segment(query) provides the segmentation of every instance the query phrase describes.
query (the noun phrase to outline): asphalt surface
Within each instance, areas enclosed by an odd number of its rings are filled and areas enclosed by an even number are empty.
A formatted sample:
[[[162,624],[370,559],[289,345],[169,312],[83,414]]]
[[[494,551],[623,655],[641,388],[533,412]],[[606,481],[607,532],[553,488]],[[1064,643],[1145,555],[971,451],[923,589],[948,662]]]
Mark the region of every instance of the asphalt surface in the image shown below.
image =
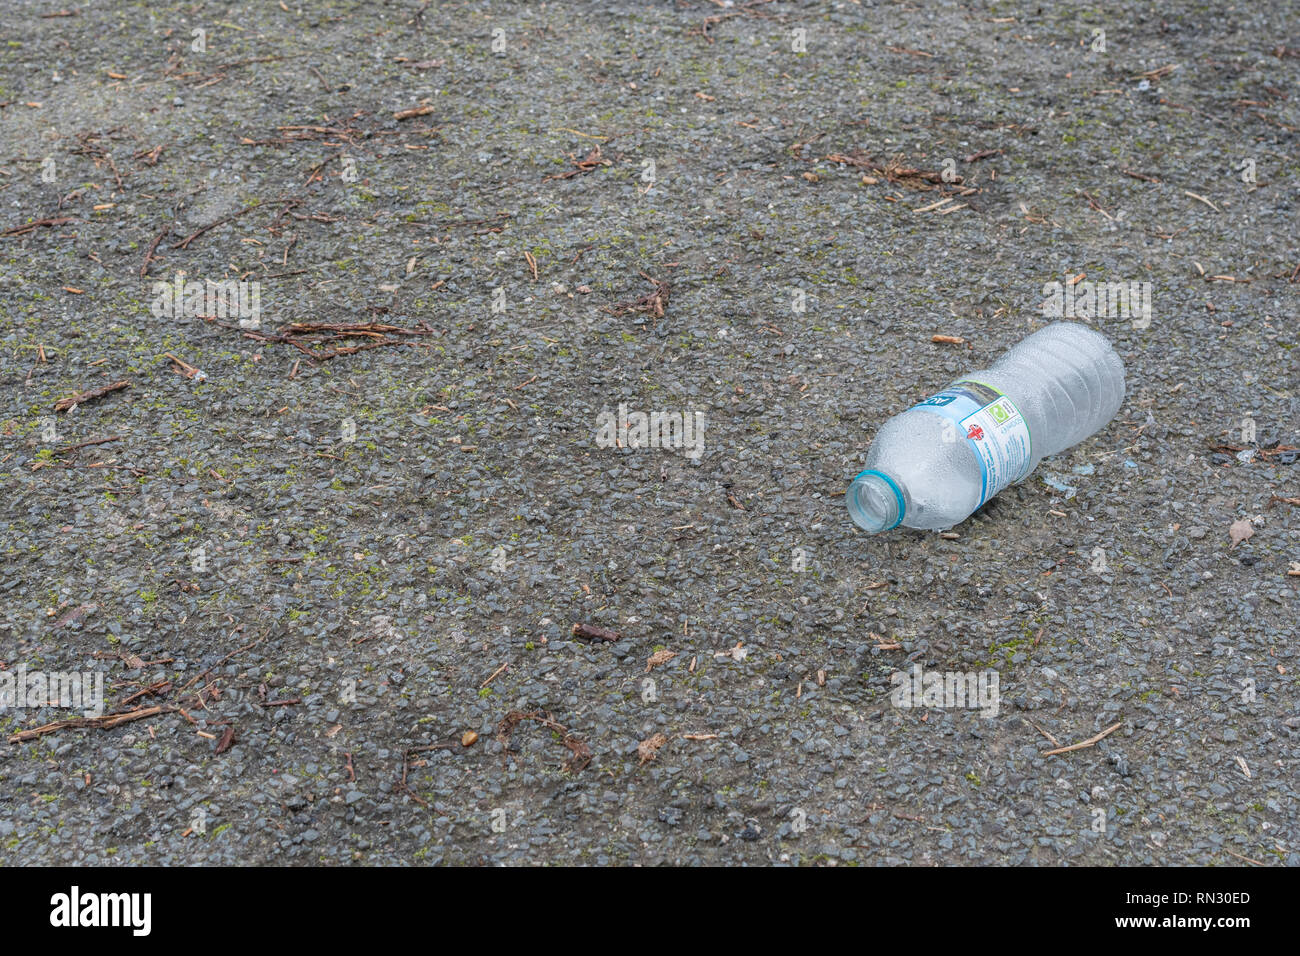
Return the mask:
[[[0,268],[0,667],[102,674],[107,712],[131,715],[0,742],[0,862],[380,864],[1300,864],[1296,623],[1298,467],[1297,269],[1300,265],[1300,33],[1291,6],[952,4],[481,3],[81,4],[8,2],[0,12]],[[1077,278],[1153,283],[1151,322],[1094,316],[1127,365],[1128,395],[1115,421],[943,536],[903,529],[870,539],[850,524],[842,498],[880,423],[1043,325],[1043,285]],[[996,672],[998,712],[894,705],[891,674]],[[154,308],[178,272],[184,281],[259,282],[260,325]],[[601,428],[620,408],[703,416],[701,451],[608,445]],[[7,739],[78,715],[47,705],[0,711]],[[131,385],[55,412],[57,401],[124,380]],[[573,636],[574,622],[617,631],[614,641]]]

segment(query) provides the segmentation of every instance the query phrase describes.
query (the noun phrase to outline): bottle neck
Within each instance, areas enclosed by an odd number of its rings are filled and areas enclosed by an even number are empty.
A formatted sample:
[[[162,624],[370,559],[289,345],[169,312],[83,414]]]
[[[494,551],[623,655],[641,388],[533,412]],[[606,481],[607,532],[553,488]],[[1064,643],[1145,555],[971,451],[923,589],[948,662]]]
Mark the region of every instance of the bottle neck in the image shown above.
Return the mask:
[[[851,484],[847,494],[847,504],[852,520],[862,529],[873,534],[889,530],[901,524],[906,514],[906,496],[900,485],[882,472],[869,469],[858,475]]]

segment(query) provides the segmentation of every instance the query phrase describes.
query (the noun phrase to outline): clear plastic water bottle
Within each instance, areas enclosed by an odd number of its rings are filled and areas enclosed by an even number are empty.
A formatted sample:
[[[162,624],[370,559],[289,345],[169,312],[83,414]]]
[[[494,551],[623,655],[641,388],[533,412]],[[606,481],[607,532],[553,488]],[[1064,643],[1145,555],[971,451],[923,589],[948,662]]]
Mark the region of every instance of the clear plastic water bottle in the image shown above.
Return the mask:
[[[866,469],[852,481],[845,499],[854,523],[875,534],[901,525],[917,529],[942,530],[962,521],[1006,486],[1026,479],[1042,458],[1061,452],[1095,433],[1115,416],[1125,396],[1124,366],[1105,336],[1083,325],[1062,320],[1029,335],[987,369],[968,373],[940,392],[890,419],[880,428],[869,450]]]

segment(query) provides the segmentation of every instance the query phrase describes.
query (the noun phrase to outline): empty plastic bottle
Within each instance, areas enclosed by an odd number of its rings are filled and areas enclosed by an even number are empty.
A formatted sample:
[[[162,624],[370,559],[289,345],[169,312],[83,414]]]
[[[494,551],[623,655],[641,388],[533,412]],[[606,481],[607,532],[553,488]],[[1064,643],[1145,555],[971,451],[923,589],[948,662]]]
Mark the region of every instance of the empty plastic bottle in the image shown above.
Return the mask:
[[[940,530],[961,522],[1006,486],[1026,479],[1042,458],[1061,452],[1093,434],[1111,420],[1124,400],[1124,366],[1105,336],[1083,325],[1065,321],[1053,323],[1022,340],[988,369],[970,372],[940,392],[890,419],[880,428],[869,450],[866,469],[852,481],[845,499],[853,521],[867,532],[878,533],[901,525],[918,529]]]

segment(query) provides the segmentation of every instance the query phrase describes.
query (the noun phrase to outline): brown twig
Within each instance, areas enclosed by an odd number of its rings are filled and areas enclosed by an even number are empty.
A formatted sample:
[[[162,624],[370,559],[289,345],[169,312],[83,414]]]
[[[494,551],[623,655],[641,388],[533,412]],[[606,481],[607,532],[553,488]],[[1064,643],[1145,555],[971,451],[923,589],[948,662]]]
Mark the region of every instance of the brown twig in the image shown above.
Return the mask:
[[[1075,744],[1050,750],[1042,753],[1043,756],[1054,755],[1070,752],[1091,747],[1122,726],[1122,722],[1118,722],[1100,733],[1089,739]]]
[[[90,402],[118,390],[128,388],[132,384],[128,381],[122,380],[102,387],[89,390],[58,401],[52,406],[55,412],[65,412],[73,407]]]
[[[576,622],[572,625],[572,633],[575,637],[612,642],[619,642],[624,637],[621,633],[591,624]]]
[[[618,316],[633,312],[651,314],[661,319],[664,315],[671,291],[670,285],[666,281],[654,279],[642,270],[639,274],[645,279],[655,285],[655,290],[631,302],[618,303],[612,306],[605,307],[605,311],[612,315]]]
[[[155,253],[159,244],[164,238],[170,234],[173,225],[169,223],[152,241],[148,247],[140,269],[140,274],[141,278],[146,277],[151,263],[156,259]]]
[[[544,182],[554,180],[566,180],[590,172],[603,166],[612,166],[612,161],[603,157],[600,146],[596,145],[583,159],[577,159],[575,154],[569,154],[570,161],[574,168],[566,172],[545,177]]]
[[[53,454],[57,456],[62,456],[85,447],[94,446],[113,442],[121,440],[122,436],[118,435],[109,437],[85,441],[71,445],[55,450]]]
[[[562,736],[561,742],[570,752],[570,757],[564,761],[564,768],[571,773],[577,773],[590,764],[593,754],[589,747],[562,725],[555,721],[550,714],[543,715],[539,712],[510,711],[498,724],[497,739],[501,743],[504,759],[512,732],[519,724],[526,720],[537,722]]]
[[[929,171],[902,165],[902,156],[895,156],[882,164],[874,160],[871,156],[856,152],[850,155],[833,153],[824,157],[825,161],[867,169],[875,173],[889,182],[919,191],[929,191],[937,188],[961,186],[965,182],[962,176],[949,173],[950,179],[944,179],[944,173],[939,171]],[[868,185],[879,182],[873,178]],[[962,191],[960,195],[969,195],[968,191]]]
[[[887,46],[886,49],[891,52],[919,57],[934,58],[935,54],[924,51],[894,46]]]
[[[35,728],[19,732],[8,737],[8,743],[21,743],[66,729],[111,729],[125,723],[158,715],[171,710],[169,706],[158,705],[125,712],[93,717],[72,718],[58,721]]]
[[[202,227],[171,247],[175,249],[187,249],[190,243],[203,234],[218,226],[232,221],[260,207],[256,204],[248,206],[229,216],[222,218]]]
[[[1159,184],[1161,180],[1155,177],[1136,172],[1128,169],[1120,169],[1119,171],[1124,175],[1146,182]]]
[[[172,682],[167,680],[162,680],[144,687],[143,689],[123,699],[120,703],[121,707],[133,702],[137,699],[147,695],[160,696],[172,687]]]
[[[393,115],[394,119],[400,121],[427,115],[431,114],[436,111],[434,105],[426,105],[394,112]]]
[[[1266,458],[1300,450],[1295,446],[1279,445],[1269,448],[1260,448],[1252,449],[1258,456]],[[1247,450],[1245,446],[1226,444],[1212,444],[1208,446],[1211,451],[1235,456],[1239,452]]]
[[[181,373],[187,378],[193,378],[201,372],[198,368],[183,361],[171,353],[164,353],[164,357],[169,359],[178,367],[174,370]]]
[[[391,337],[396,336],[414,337],[432,335],[439,331],[424,323],[417,327],[407,328],[379,323],[292,323],[277,333],[272,333],[242,328],[226,323],[216,322],[223,327],[237,328],[248,338],[261,342],[274,342],[292,345],[311,359],[318,362],[374,348],[389,346],[411,346],[419,344]],[[308,346],[324,340],[343,340],[351,337],[359,337],[373,340],[364,345],[352,346],[339,346],[329,350],[316,350]]]
[[[6,236],[15,237],[23,235],[40,227],[52,227],[74,221],[75,217],[56,217],[38,220],[8,229],[0,233],[0,236]]]
[[[1059,740],[1049,732],[1040,727],[1032,721],[1028,722],[1052,743],[1056,747],[1060,746]]]
[[[1266,864],[1258,860],[1239,854],[1224,846],[1224,851],[1233,856],[1246,862],[1252,863],[1257,866],[1266,866]]]
[[[267,636],[269,630],[257,638],[245,645],[231,652],[209,668],[190,680],[181,690],[182,693],[203,679],[235,656],[259,644]]]
[[[156,165],[159,159],[161,153],[164,149],[166,144],[160,144],[154,147],[145,149],[133,154],[132,158],[136,160],[143,160],[147,165],[152,166]]]

